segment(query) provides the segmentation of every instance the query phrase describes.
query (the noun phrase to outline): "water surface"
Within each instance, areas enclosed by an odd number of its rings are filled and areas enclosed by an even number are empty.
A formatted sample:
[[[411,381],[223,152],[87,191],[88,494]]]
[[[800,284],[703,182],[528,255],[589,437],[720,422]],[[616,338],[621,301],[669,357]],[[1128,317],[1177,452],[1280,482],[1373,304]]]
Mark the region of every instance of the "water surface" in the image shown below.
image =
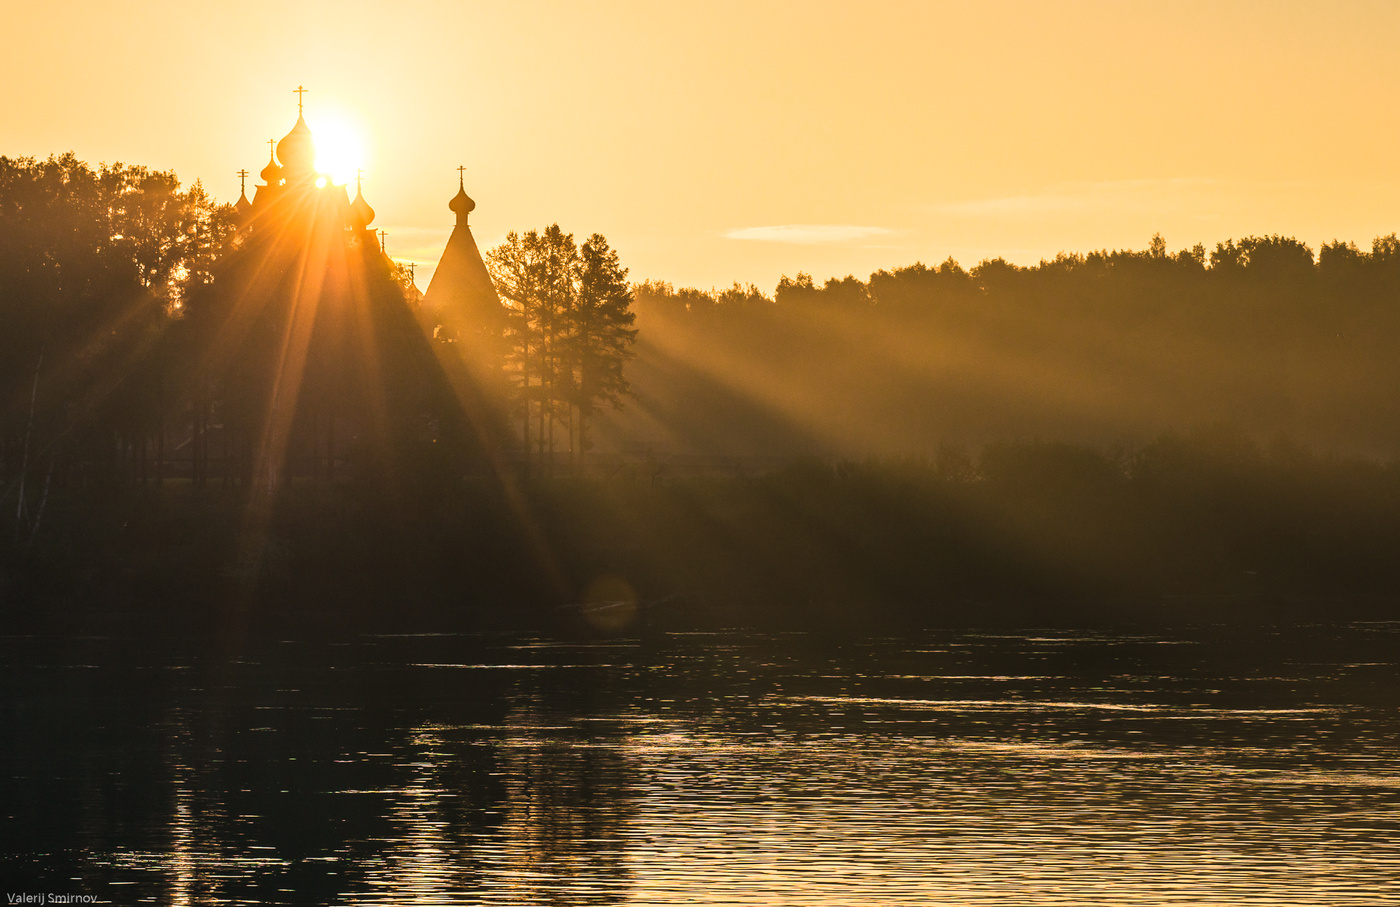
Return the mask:
[[[1400,903],[1400,624],[1360,624],[1166,634],[934,632],[832,643],[800,635],[674,634],[653,639],[566,644],[522,636],[418,635],[195,648],[106,637],[0,639],[6,685],[0,739],[0,863],[7,890],[83,894],[113,903],[216,904],[1379,905]]]

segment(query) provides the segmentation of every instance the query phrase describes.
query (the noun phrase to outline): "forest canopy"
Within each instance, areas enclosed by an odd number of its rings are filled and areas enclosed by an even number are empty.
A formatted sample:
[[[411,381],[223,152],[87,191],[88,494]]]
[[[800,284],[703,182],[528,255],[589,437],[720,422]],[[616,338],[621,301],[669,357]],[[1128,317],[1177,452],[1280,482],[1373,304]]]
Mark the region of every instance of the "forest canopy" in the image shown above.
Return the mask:
[[[211,200],[198,182],[183,191],[175,174],[120,163],[92,168],[70,153],[45,159],[0,157],[0,499],[16,505],[16,533],[38,524],[25,500],[32,475],[45,477],[33,489],[42,501],[52,479],[81,466],[97,469],[112,462],[115,437],[143,433],[158,417],[153,410],[155,363],[165,326],[181,316],[189,293],[210,281],[216,251],[233,230],[232,209]]]
[[[1314,447],[1389,458],[1400,452],[1400,412],[1392,401],[1400,368],[1400,240],[1394,234],[1375,239],[1368,251],[1342,240],[1325,244],[1318,253],[1291,236],[1253,236],[1170,252],[1160,235],[1146,249],[1065,253],[1026,268],[996,257],[967,269],[951,259],[931,268],[924,263],[816,284],[808,274],[782,278],[771,297],[752,285],[707,292],[651,280],[636,287],[638,359],[631,374],[639,405],[608,425],[616,438],[643,437],[660,449],[719,455],[920,454],[947,442],[975,446],[1018,437],[1095,444],[1141,444],[1164,432],[1225,422],[1263,441],[1283,435]]]
[[[1400,418],[1389,391],[1400,382],[1400,237],[1377,237],[1367,250],[1341,240],[1313,249],[1291,236],[1252,236],[1172,251],[1158,235],[1144,249],[1065,253],[1026,268],[996,257],[967,268],[950,259],[817,283],[806,273],[781,278],[771,294],[751,285],[706,291],[649,280],[627,287],[626,272],[601,236],[579,245],[556,227],[511,236],[487,257],[516,319],[507,322],[516,396],[534,412],[529,448],[563,445],[566,463],[581,463],[583,451],[766,457],[927,453],[948,444],[972,447],[1017,437],[1100,445],[1144,444],[1164,431],[1226,423],[1262,441],[1284,436],[1317,448],[1389,458],[1400,449]],[[198,183],[183,190],[174,174],[120,164],[90,167],[69,154],[44,160],[0,158],[0,453],[7,482],[26,469],[25,438],[35,456],[63,456],[95,464],[128,458],[170,405],[155,398],[160,354],[173,358],[195,332],[169,332],[214,279],[215,261],[236,226],[233,210],[210,199]],[[540,285],[537,300],[516,285],[523,274]]]
[[[180,590],[218,574],[235,587],[251,575],[246,552],[284,589],[385,597],[418,584],[428,599],[458,602],[463,589],[560,605],[602,572],[621,569],[641,591],[662,596],[684,586],[732,603],[748,593],[840,604],[865,595],[911,606],[951,594],[1043,595],[1310,589],[1372,594],[1393,584],[1396,484],[1400,421],[1392,390],[1400,384],[1400,238],[1378,237],[1367,250],[1336,240],[1315,252],[1294,237],[1254,236],[1171,252],[1159,235],[1144,249],[1061,254],[1029,268],[990,258],[969,269],[952,260],[818,282],[805,273],[781,278],[771,295],[752,285],[705,291],[653,281],[631,284],[617,254],[599,234],[579,243],[557,226],[511,235],[486,256],[503,302],[496,373],[517,445],[491,459],[506,481],[494,488],[447,450],[469,430],[450,410],[471,370],[454,367],[454,337],[425,321],[414,290],[365,233],[332,224],[347,244],[329,258],[347,270],[321,288],[328,333],[297,317],[301,247],[268,256],[234,211],[170,174],[119,164],[92,168],[69,155],[42,160],[0,158],[0,493],[5,590],[27,581],[37,600],[59,587],[98,597],[111,576],[136,576],[128,588]],[[260,472],[251,466],[267,412],[280,413],[282,470]],[[263,489],[299,490],[249,532],[254,476],[273,476]],[[168,477],[188,492],[179,521],[167,521],[146,488]],[[287,338],[301,337],[300,386],[278,398]],[[366,469],[378,430],[386,468]],[[65,515],[40,526],[51,491]]]

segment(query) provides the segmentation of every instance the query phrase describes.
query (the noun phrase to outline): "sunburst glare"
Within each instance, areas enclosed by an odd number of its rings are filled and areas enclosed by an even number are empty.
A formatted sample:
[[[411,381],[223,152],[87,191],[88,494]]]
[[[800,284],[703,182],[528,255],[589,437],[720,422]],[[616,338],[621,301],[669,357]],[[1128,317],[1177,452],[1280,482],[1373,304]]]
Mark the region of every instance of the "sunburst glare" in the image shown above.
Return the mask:
[[[316,152],[315,167],[318,173],[328,176],[334,183],[343,184],[353,181],[358,168],[365,166],[365,146],[359,130],[346,119],[335,116],[325,116],[312,119],[308,116],[308,123],[315,138]]]

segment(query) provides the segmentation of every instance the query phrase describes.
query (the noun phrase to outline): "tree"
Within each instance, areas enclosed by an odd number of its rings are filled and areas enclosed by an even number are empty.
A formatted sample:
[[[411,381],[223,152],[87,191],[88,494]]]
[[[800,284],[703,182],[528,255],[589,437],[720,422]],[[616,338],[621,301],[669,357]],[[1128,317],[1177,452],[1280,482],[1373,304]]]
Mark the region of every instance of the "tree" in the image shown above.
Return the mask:
[[[589,419],[603,402],[617,407],[629,389],[621,371],[635,336],[630,309],[632,294],[617,256],[601,235],[594,234],[581,248],[555,224],[542,231],[508,234],[505,241],[487,255],[487,263],[498,292],[508,302],[510,348],[506,366],[514,373],[522,420],[522,437],[529,463],[532,417],[538,456],[551,469],[555,447],[554,430],[557,423],[578,416],[573,448],[578,459],[587,445],[586,428]]]
[[[632,291],[626,280],[627,272],[602,235],[594,233],[582,248],[578,292],[568,315],[568,343],[574,374],[573,404],[578,412],[576,458],[580,464],[589,446],[587,434],[588,420],[604,402],[618,409],[631,390],[623,373],[623,363],[630,358],[637,331],[631,328],[636,316],[630,310]]]
[[[561,381],[562,355],[561,333],[565,328],[564,315],[574,302],[580,257],[571,234],[564,234],[556,223],[542,232],[532,230],[522,235],[511,231],[502,244],[488,253],[487,264],[498,292],[508,303],[507,333],[510,341],[506,368],[515,374],[516,390],[522,414],[522,437],[528,471],[531,442],[531,418],[537,416],[539,457],[543,460],[547,441],[552,461],[552,435],[560,389],[568,385]]]
[[[176,175],[118,163],[93,169],[70,153],[45,159],[0,157],[0,441],[6,481],[0,496],[16,495],[16,525],[36,525],[41,510],[27,517],[26,486],[34,475],[40,490],[52,479],[63,480],[63,462],[86,461],[88,466],[107,467],[136,449],[144,455],[146,438],[162,404],[151,377],[159,341],[180,314],[188,289],[207,279],[210,259],[233,225],[231,208],[214,204],[197,184],[182,192]]]
[[[785,275],[782,276],[775,290],[775,301],[780,306],[800,305],[813,299],[818,292],[810,274],[803,272],[799,272],[795,279],[789,278]]]

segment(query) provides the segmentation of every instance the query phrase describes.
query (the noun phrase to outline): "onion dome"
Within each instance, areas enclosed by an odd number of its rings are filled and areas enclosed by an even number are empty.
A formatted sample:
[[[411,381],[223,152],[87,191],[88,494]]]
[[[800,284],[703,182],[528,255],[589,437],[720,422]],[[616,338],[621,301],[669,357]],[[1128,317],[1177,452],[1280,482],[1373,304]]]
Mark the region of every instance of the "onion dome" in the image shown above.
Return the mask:
[[[459,184],[459,191],[449,203],[449,209],[456,213],[458,224],[465,224],[467,220],[467,215],[475,209],[476,203],[466,194],[463,186]]]
[[[366,230],[375,217],[375,211],[364,199],[359,186],[357,184],[357,194],[354,200],[350,204],[350,216],[351,222],[357,229]]]
[[[268,164],[260,171],[260,175],[267,185],[272,186],[276,185],[281,178],[282,172],[282,168],[277,164],[276,160],[270,150],[270,158]]]
[[[246,190],[240,194],[240,197],[234,206],[236,213],[241,217],[245,216],[252,210],[252,203],[247,199]]]
[[[307,176],[314,172],[315,154],[315,146],[312,134],[303,117],[299,114],[298,120],[290,132],[277,143],[276,150],[277,158],[290,173],[299,176]]]

